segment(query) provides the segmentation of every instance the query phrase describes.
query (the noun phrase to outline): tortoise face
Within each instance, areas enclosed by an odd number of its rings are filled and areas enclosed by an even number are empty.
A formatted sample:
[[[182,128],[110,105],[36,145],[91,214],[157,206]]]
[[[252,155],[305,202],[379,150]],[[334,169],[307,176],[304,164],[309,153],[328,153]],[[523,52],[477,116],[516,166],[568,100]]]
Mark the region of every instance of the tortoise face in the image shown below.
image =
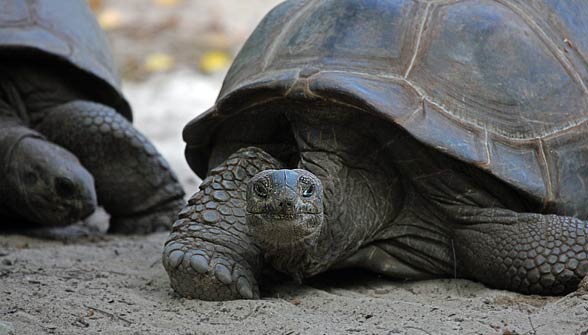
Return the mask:
[[[80,163],[76,157],[68,151],[41,139],[27,138],[20,142],[12,154],[7,172],[10,176],[8,185],[11,191],[14,210],[27,219],[50,226],[66,225],[81,219],[91,214],[96,207],[96,196],[93,177]]]
[[[256,242],[267,251],[291,248],[301,244],[311,244],[315,242],[320,232],[323,222],[323,189],[321,181],[314,175],[308,171],[296,169],[297,170],[268,170],[260,172],[250,180],[247,190],[247,223]]]

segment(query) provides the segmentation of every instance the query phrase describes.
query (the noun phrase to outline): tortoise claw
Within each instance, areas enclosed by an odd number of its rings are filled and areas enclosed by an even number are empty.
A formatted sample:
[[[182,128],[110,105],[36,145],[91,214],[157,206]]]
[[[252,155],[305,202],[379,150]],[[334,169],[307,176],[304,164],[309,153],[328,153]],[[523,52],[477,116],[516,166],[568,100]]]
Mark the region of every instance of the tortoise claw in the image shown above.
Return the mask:
[[[215,275],[218,280],[223,283],[229,285],[232,281],[231,274],[229,269],[225,266],[221,264],[217,264],[215,268]]]
[[[243,298],[248,299],[252,299],[254,295],[250,284],[246,277],[242,276],[237,280],[237,289],[239,293]]]
[[[208,260],[205,256],[201,255],[195,255],[190,258],[190,264],[192,268],[196,271],[201,274],[206,273],[208,270],[209,264]]]

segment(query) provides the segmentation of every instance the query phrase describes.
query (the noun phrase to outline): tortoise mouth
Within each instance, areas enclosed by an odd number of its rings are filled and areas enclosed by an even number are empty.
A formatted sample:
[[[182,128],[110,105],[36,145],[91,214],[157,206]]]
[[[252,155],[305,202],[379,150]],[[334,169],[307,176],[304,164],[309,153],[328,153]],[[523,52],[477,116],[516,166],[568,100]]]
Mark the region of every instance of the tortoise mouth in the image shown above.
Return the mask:
[[[258,243],[263,247],[272,249],[290,247],[301,243],[314,241],[319,234],[323,223],[323,213],[297,213],[293,214],[273,213],[247,213],[247,223],[254,239]]]
[[[293,221],[303,219],[305,215],[312,215],[312,213],[301,213],[289,214],[259,213],[254,214],[254,213],[249,214],[252,215],[258,215],[262,217],[267,220],[284,221]]]
[[[248,225],[253,226],[263,226],[265,225],[278,226],[282,224],[291,224],[302,228],[306,227],[311,229],[323,222],[322,221],[322,213],[254,213],[248,212],[246,213],[248,220]],[[318,216],[321,220],[315,220]]]

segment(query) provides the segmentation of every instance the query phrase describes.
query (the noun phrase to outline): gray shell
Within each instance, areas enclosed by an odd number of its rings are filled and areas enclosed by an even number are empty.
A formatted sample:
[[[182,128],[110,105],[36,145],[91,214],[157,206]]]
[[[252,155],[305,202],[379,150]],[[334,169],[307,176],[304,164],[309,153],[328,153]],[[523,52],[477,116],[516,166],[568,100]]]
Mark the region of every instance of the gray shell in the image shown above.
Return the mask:
[[[120,80],[105,36],[85,0],[3,0],[0,5],[0,51],[2,55],[16,58],[33,55],[44,57],[53,57],[57,60],[65,61],[86,74],[88,79],[86,85],[94,85],[100,92],[100,102],[110,105],[116,109],[127,118],[131,120],[131,110],[129,105],[123,97],[120,87]]]
[[[465,0],[461,1],[363,0],[312,0],[308,1],[287,1],[270,12],[257,28],[232,65],[215,106],[188,124],[184,130],[187,160],[199,175],[206,173],[210,140],[224,120],[235,114],[248,111],[250,106],[277,98],[322,99],[342,102],[376,114],[402,127],[423,143],[464,162],[477,166],[543,203],[546,210],[566,215],[588,217],[588,41],[588,0]]]

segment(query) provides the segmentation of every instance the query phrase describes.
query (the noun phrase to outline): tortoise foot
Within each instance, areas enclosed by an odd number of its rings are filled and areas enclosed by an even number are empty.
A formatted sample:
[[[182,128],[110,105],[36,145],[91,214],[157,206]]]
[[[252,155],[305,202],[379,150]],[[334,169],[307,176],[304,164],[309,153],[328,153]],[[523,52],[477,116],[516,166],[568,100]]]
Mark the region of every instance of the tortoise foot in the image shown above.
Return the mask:
[[[259,297],[259,290],[257,278],[261,278],[261,272],[263,261],[260,250],[251,240],[246,222],[245,196],[248,180],[261,170],[276,169],[281,164],[260,149],[251,147],[238,150],[224,162],[212,170],[200,186],[200,191],[193,195],[188,204],[178,215],[178,219],[172,227],[171,233],[163,251],[163,264],[170,278],[172,288],[181,295],[187,298],[206,300],[221,300],[250,299]]]
[[[214,301],[244,299],[253,299],[259,297],[259,288],[252,272],[244,261],[227,253],[228,250],[219,250],[213,245],[202,240],[195,239],[191,241],[172,241],[165,246],[163,254],[163,263],[169,275],[172,288],[181,295],[189,299],[196,299]]]

